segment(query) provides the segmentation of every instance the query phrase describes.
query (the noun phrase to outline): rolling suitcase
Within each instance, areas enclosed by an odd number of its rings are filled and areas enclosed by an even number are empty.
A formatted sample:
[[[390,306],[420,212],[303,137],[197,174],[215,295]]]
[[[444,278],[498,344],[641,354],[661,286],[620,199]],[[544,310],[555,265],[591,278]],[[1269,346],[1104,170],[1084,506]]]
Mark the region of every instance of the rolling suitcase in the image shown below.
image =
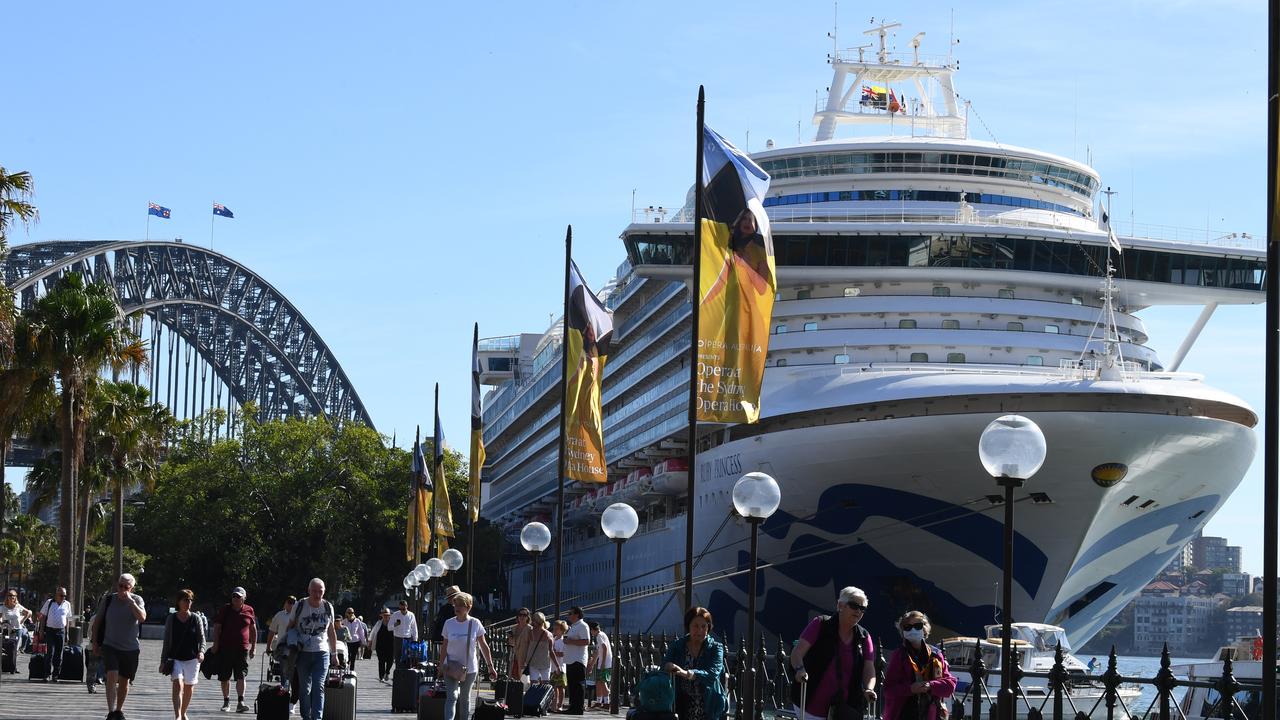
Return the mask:
[[[260,667],[260,686],[254,701],[254,712],[257,720],[289,720],[290,712],[290,701],[289,692],[279,683],[267,681],[265,660],[266,654]]]
[[[521,680],[504,677],[494,681],[495,700],[508,708],[508,716],[523,716],[523,704],[525,691]]]
[[[421,686],[419,696],[417,710],[417,720],[443,720],[446,700],[446,692],[443,686],[435,683],[429,683]]]
[[[0,662],[0,672],[15,674],[17,673],[17,665],[16,660],[18,648],[18,642],[16,638],[6,638],[3,642],[3,658]]]
[[[478,704],[474,711],[473,720],[505,720],[507,713],[507,707],[497,701],[492,700],[480,699]]]
[[[392,675],[392,712],[413,712],[417,710],[419,695],[419,688],[425,681],[426,672],[418,668],[395,668]]]
[[[327,677],[324,689],[324,697],[323,720],[355,720],[357,703],[357,678],[354,672],[343,670],[331,670]]]
[[[50,667],[49,658],[47,653],[38,653],[32,655],[29,661],[29,680],[34,681],[40,681],[45,680],[49,677],[50,671]]]
[[[83,681],[85,673],[85,661],[82,647],[78,645],[69,645],[64,648],[59,680]]]
[[[523,714],[538,717],[547,716],[553,696],[553,688],[549,683],[540,685],[532,685],[524,694],[522,705]]]

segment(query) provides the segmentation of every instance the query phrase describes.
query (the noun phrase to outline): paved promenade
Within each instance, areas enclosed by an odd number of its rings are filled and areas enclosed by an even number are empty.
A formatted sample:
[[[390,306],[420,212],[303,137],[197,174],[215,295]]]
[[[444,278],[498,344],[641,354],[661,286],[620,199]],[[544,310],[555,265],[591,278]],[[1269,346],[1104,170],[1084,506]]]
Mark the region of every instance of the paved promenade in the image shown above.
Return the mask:
[[[26,678],[28,655],[20,654],[18,675],[4,674],[0,681],[0,720],[34,720],[46,718],[61,720],[103,720],[107,713],[105,697],[100,686],[94,694],[87,693],[85,683],[57,683],[29,682]],[[125,704],[125,712],[127,720],[172,720],[171,682],[156,671],[161,644],[160,640],[143,640],[139,676]],[[415,715],[391,712],[391,687],[376,681],[376,661],[361,661],[355,666],[358,677],[357,714],[359,718],[381,718],[400,720],[411,720]],[[217,680],[209,681],[202,678],[196,686],[189,714],[190,718],[254,718],[253,712],[242,714],[220,712],[221,692]],[[254,661],[246,692],[246,702],[251,706],[258,687],[259,655]],[[608,713],[588,712],[601,719],[610,717]],[[482,692],[484,697],[493,697],[486,683]]]

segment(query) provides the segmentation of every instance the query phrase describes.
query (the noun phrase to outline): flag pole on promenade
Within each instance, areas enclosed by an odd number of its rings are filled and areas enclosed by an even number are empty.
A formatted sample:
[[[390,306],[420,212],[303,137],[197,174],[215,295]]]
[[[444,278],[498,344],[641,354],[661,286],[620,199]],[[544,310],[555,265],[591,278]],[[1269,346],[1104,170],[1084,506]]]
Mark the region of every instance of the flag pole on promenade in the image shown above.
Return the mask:
[[[1280,542],[1280,465],[1280,444],[1277,437],[1277,425],[1280,421],[1280,337],[1280,290],[1276,285],[1280,268],[1280,141],[1280,13],[1280,4],[1272,0],[1270,7],[1267,112],[1268,134],[1267,210],[1266,335],[1266,364],[1264,423],[1264,483],[1263,596],[1262,719],[1276,720],[1277,595],[1278,549]]]
[[[561,352],[562,358],[559,448],[558,449],[558,483],[555,515],[553,519],[555,524],[554,609],[553,618],[560,619],[562,586],[563,528],[563,511],[565,498],[566,448],[567,407],[569,374],[568,353],[568,322],[570,307],[570,269],[572,254],[572,226],[568,225],[566,230]]]
[[[478,352],[478,321],[473,327],[473,349],[471,375],[472,391],[470,465],[470,486],[468,508],[469,519],[466,561],[466,582],[469,589],[474,590],[473,582],[475,525],[478,520],[480,511],[482,471],[486,456],[483,439],[483,423],[481,405],[480,378],[483,370]]]
[[[697,427],[699,311],[701,296],[701,269],[703,182],[704,109],[705,99],[704,87],[700,85],[697,98],[694,203],[694,221],[691,248],[692,281],[691,292],[691,344],[689,352],[690,378],[688,416],[688,447],[686,535],[685,559],[683,566],[685,611],[694,606],[693,591],[694,525]]]

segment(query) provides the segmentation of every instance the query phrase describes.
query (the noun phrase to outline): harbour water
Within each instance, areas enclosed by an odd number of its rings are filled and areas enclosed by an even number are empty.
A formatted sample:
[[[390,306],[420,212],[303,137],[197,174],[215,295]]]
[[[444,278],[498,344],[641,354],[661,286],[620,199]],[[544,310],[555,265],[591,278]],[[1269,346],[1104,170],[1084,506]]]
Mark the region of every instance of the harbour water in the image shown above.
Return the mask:
[[[1117,656],[1117,665],[1119,672],[1125,677],[1154,678],[1160,668],[1160,657],[1126,656]],[[1158,694],[1153,686],[1143,684],[1141,697],[1136,706],[1129,708],[1130,713],[1139,717],[1145,715]],[[1206,658],[1180,658],[1176,657],[1172,659],[1172,666],[1202,662]],[[1099,668],[1095,674],[1105,671],[1106,656],[1098,656]],[[1180,702],[1185,692],[1184,688],[1177,688],[1174,693],[1174,698]],[[1088,657],[1081,655],[1081,659],[1088,663]]]

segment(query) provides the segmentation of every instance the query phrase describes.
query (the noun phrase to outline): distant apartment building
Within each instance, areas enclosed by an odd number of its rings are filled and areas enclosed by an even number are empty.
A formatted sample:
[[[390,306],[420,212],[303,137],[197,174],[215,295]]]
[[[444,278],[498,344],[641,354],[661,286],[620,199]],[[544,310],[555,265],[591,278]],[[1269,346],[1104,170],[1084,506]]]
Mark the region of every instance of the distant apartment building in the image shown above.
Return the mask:
[[[1167,587],[1152,588],[1159,594],[1144,594],[1134,600],[1134,650],[1144,654],[1158,654],[1166,643],[1174,655],[1196,652],[1209,639],[1210,621],[1218,604],[1212,598],[1196,597],[1169,593]]]
[[[1203,570],[1223,569],[1235,573],[1240,572],[1241,562],[1241,548],[1237,546],[1229,546],[1226,538],[1200,535],[1192,540],[1192,564],[1197,568]]]
[[[1237,638],[1243,636],[1252,636],[1260,632],[1262,625],[1262,606],[1241,606],[1227,609],[1225,613],[1225,636],[1223,640],[1225,644],[1230,644]]]
[[[1161,574],[1180,575],[1185,567],[1193,566],[1193,543],[1189,542],[1177,551],[1164,569]]]
[[[26,489],[18,495],[18,502],[21,512],[25,514],[35,514],[40,521],[46,524],[57,527],[60,504],[59,498],[55,497],[49,505],[37,513],[31,513],[31,508],[34,501],[34,496],[29,489]]]
[[[1226,572],[1221,575],[1220,580],[1220,592],[1234,598],[1238,598],[1251,592],[1251,578],[1248,573],[1238,572]]]

